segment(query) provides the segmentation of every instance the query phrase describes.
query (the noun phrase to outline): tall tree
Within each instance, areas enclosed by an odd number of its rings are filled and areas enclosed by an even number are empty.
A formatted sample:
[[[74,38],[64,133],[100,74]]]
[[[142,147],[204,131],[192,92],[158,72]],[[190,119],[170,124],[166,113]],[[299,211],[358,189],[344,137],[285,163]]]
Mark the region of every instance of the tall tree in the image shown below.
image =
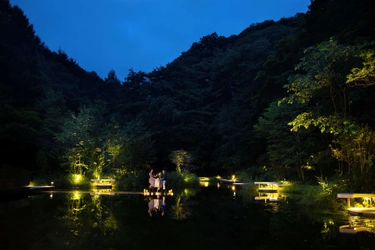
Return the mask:
[[[336,158],[342,163],[340,169],[341,173],[351,173],[351,169],[361,169],[360,173],[361,185],[367,183],[364,169],[370,168],[373,157],[373,133],[365,124],[367,123],[366,116],[362,116],[361,112],[352,112],[352,106],[356,106],[361,104],[361,96],[373,95],[374,88],[369,89],[365,94],[360,87],[362,82],[366,86],[373,85],[374,68],[372,56],[365,55],[373,55],[373,49],[368,50],[361,52],[363,46],[349,46],[340,44],[333,40],[322,43],[317,46],[306,49],[306,55],[302,58],[301,63],[296,67],[304,72],[290,78],[291,82],[285,86],[291,94],[283,100],[289,103],[302,103],[306,104],[307,109],[296,116],[290,124],[293,131],[298,131],[301,127],[308,128],[312,126],[318,127],[322,133],[328,132],[333,135],[333,143],[331,147]],[[344,148],[355,147],[361,149],[361,157],[352,157],[351,152]]]

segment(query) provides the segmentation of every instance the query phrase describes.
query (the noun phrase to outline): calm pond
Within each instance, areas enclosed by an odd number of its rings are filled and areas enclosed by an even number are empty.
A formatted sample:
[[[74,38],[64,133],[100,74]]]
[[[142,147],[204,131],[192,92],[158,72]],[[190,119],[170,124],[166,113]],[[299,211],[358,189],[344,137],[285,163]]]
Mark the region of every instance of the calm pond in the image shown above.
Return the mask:
[[[233,191],[231,187],[225,185],[220,187],[214,186],[202,187],[197,190],[187,190],[154,199],[140,194],[93,195],[89,192],[79,191],[44,193],[16,200],[0,203],[1,249],[151,249],[268,249],[375,249],[375,238],[373,232],[359,232],[355,234],[341,233],[339,228],[350,221],[358,226],[366,226],[370,231],[374,230],[373,218],[367,218],[350,216],[345,213],[326,215],[306,215],[297,210],[292,201],[287,199],[277,202],[254,201],[254,197],[249,196],[240,190]],[[159,210],[155,211],[156,206]]]

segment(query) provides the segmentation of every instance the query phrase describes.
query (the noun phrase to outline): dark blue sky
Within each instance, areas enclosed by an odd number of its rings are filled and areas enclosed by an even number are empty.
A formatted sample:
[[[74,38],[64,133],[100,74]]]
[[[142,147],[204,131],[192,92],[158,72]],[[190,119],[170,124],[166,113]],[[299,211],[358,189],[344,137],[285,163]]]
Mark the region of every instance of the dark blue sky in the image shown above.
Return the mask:
[[[283,17],[290,17],[299,12],[306,13],[311,0],[10,0],[12,5],[18,5],[24,12],[38,35],[53,52],[61,48],[83,68],[88,71],[96,71],[103,79],[113,68],[121,81],[125,78],[130,68],[149,72],[160,66],[164,66],[179,56],[183,51],[187,51],[192,43],[198,41],[202,37],[215,32],[222,36],[237,35],[250,25],[268,20],[278,20]]]

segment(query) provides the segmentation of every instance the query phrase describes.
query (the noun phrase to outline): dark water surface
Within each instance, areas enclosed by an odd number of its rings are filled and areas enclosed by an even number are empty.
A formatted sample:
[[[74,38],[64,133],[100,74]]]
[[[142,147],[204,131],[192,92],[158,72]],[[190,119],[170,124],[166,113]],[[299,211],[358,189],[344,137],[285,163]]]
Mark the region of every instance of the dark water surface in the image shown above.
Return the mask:
[[[269,202],[255,202],[253,197],[246,195],[239,190],[235,193],[228,187],[203,187],[197,190],[187,190],[176,192],[171,196],[150,198],[139,194],[93,195],[88,192],[56,192],[52,194],[46,193],[11,201],[0,203],[0,249],[151,249],[260,249],[375,249],[375,238],[373,232],[359,232],[355,234],[340,233],[339,227],[350,223],[365,227],[370,231],[374,231],[375,218],[352,217],[346,214],[314,215],[301,213],[291,201]]]

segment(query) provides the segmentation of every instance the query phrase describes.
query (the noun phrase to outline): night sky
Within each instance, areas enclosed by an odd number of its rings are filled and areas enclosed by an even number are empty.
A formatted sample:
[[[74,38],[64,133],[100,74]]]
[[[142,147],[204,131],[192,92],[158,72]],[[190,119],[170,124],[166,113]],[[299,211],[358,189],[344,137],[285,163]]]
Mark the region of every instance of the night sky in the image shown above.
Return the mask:
[[[291,17],[300,12],[306,13],[311,0],[10,0],[12,5],[18,5],[25,13],[37,34],[53,52],[61,48],[83,68],[88,71],[94,71],[104,79],[112,68],[121,81],[127,75],[130,68],[147,72],[171,62],[183,52],[188,50],[193,42],[198,42],[200,38],[215,32],[221,36],[237,35],[246,28],[252,24],[260,23],[266,20],[278,20],[284,17]]]

